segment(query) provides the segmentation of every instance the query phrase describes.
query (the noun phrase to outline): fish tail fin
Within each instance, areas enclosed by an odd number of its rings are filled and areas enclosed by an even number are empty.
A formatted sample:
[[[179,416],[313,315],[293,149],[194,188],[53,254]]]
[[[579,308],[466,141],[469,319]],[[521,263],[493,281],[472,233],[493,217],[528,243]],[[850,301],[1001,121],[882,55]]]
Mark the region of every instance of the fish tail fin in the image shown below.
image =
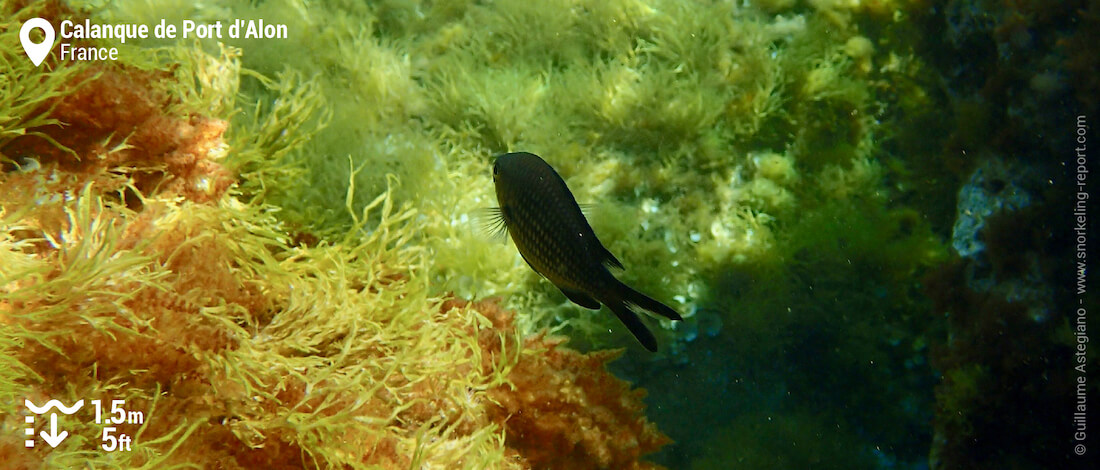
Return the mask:
[[[660,302],[649,297],[620,282],[613,298],[603,301],[644,347],[651,352],[657,352],[657,345],[655,337],[642,322],[631,306],[662,316],[671,320],[682,320],[682,318],[676,311]]]
[[[630,309],[624,301],[620,300],[616,302],[605,303],[635,337],[649,352],[657,352],[657,343],[654,336],[642,322],[638,315]]]
[[[620,296],[626,303],[634,305],[641,309],[674,321],[682,321],[681,315],[670,307],[620,282]]]

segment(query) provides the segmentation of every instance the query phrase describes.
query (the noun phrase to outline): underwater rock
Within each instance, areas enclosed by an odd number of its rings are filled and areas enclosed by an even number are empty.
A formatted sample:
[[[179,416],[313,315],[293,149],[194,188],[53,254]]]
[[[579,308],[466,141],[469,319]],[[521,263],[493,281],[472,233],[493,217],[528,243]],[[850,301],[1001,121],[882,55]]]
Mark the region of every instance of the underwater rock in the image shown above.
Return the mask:
[[[1046,281],[1038,263],[1026,253],[1011,253],[1009,257],[1018,258],[1011,263],[1016,265],[1010,272],[998,267],[1006,265],[1002,256],[990,256],[987,244],[991,241],[1009,244],[1016,233],[998,233],[1003,226],[991,228],[999,218],[1019,217],[1019,212],[1032,205],[1035,173],[1020,164],[1010,163],[992,156],[976,169],[959,192],[956,219],[952,234],[952,246],[960,257],[972,261],[966,265],[967,285],[976,292],[993,293],[1010,302],[1019,302],[1030,306],[1030,314],[1033,320],[1040,321],[1048,315],[1053,290]]]
[[[1050,365],[1069,363],[1070,352],[1065,303],[1068,283],[1067,270],[1054,269],[1066,260],[1070,251],[1060,227],[1068,227],[1067,213],[1059,211],[1068,197],[1054,173],[1041,162],[992,157],[979,164],[960,191],[952,244],[960,257],[947,263],[925,278],[924,285],[936,315],[946,319],[945,337],[931,347],[931,364],[943,374],[936,390],[935,434],[929,462],[932,469],[975,468],[1069,468],[1069,453],[1055,430],[1064,427],[1062,410],[1070,409],[1072,379],[1064,369]]]
[[[971,174],[967,182],[958,192],[957,216],[952,233],[952,246],[962,258],[978,258],[985,249],[985,244],[981,239],[980,234],[990,216],[1003,211],[1015,211],[1030,205],[1031,195],[1022,188],[1018,180],[1021,176],[1013,171],[998,157],[989,158]]]

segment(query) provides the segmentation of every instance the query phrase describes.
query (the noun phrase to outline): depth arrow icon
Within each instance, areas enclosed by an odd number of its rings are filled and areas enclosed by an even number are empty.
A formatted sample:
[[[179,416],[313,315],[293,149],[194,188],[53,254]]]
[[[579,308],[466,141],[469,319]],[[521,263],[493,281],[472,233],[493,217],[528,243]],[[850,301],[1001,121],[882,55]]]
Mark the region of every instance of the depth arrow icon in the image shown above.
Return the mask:
[[[44,430],[40,432],[40,436],[50,445],[54,448],[62,442],[67,437],[68,433],[67,431],[61,431],[60,435],[57,432],[57,417],[56,413],[51,413],[50,418],[50,433],[48,433]]]

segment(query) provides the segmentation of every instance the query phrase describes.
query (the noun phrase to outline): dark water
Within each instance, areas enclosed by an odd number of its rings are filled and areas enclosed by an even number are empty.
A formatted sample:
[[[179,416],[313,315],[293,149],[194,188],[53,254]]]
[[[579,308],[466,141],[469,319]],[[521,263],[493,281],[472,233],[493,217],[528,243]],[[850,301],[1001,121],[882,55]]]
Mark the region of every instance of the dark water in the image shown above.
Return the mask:
[[[891,137],[883,141],[881,157],[907,169],[885,177],[898,190],[877,210],[855,205],[825,208],[829,216],[811,215],[784,228],[840,236],[804,245],[787,258],[779,272],[741,265],[726,267],[709,280],[708,299],[698,313],[725,318],[720,333],[691,335],[666,358],[615,363],[615,371],[649,390],[650,415],[676,442],[654,458],[671,468],[1085,468],[1086,421],[1095,418],[1096,381],[1087,377],[1096,360],[1076,352],[1089,349],[1085,331],[1097,296],[1082,285],[1078,262],[1095,251],[1077,235],[1089,233],[1093,211],[1086,194],[1093,161],[1091,142],[1097,104],[1095,68],[1097,53],[1080,28],[1096,22],[1097,5],[1078,2],[1005,8],[993,2],[931,2],[910,17],[919,36],[910,47],[930,66],[929,100],[919,113],[888,109]],[[945,252],[934,260],[922,259],[913,237],[930,236]],[[749,321],[744,316],[763,316],[769,323]],[[910,244],[893,253],[889,245]]]

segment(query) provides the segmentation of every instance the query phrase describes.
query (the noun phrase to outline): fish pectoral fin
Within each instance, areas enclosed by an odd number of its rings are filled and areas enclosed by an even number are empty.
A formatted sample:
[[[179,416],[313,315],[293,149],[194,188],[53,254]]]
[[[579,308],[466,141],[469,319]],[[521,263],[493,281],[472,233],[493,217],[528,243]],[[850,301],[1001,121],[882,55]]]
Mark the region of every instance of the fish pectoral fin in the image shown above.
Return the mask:
[[[601,303],[589,295],[579,291],[571,290],[559,287],[559,290],[574,303],[583,307],[590,309],[597,310],[601,308]]]
[[[489,207],[475,210],[472,215],[473,220],[480,226],[482,232],[495,242],[503,242],[508,235],[508,229],[504,215],[504,210],[500,207]]]

